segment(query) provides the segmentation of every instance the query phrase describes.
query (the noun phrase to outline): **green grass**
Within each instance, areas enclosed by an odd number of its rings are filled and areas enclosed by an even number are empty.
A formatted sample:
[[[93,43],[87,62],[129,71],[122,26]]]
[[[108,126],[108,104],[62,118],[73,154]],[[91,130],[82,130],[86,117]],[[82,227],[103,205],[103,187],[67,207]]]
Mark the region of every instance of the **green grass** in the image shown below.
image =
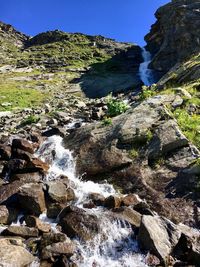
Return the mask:
[[[0,111],[3,111],[17,109],[29,108],[41,105],[41,104],[45,99],[47,97],[46,94],[34,89],[22,89],[18,87],[15,83],[5,84],[1,82],[0,85]],[[2,106],[3,103],[10,103],[10,105],[8,106]]]
[[[103,126],[107,126],[112,125],[112,119],[108,117],[104,117],[106,118],[103,118],[102,123]]]
[[[193,143],[200,149],[200,115],[197,114],[189,115],[187,111],[179,108],[180,109],[176,109],[173,113],[181,129],[187,138]]]

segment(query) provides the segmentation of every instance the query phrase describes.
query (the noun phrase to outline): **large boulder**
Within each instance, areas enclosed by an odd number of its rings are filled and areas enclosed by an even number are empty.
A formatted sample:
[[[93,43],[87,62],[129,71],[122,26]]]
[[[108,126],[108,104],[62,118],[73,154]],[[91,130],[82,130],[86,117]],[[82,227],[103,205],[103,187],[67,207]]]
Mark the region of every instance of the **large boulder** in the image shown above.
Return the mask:
[[[38,230],[36,228],[32,228],[25,226],[12,225],[10,226],[2,232],[2,235],[9,236],[19,236],[24,238],[37,237],[38,235]]]
[[[143,214],[138,236],[138,241],[141,248],[148,251],[152,253],[160,259],[163,264],[167,263],[167,261],[173,249],[177,244],[180,237],[181,233],[177,226],[170,221],[164,218],[156,216],[152,216],[144,215]]]
[[[17,245],[13,245],[6,240],[2,240],[1,238],[0,247],[0,265],[3,267],[13,266],[18,267],[22,267],[30,265],[34,260],[35,259],[31,254],[31,253],[26,250],[26,249],[22,247]]]
[[[62,227],[62,231],[68,235],[71,238],[77,237],[85,241],[90,240],[99,232],[99,221],[96,215],[87,213],[85,210],[75,207],[69,206],[63,210],[59,216],[59,223]]]
[[[22,186],[21,186],[17,195],[21,208],[30,214],[32,214],[38,216],[46,210],[45,199],[44,195],[43,188],[42,184],[39,184],[29,183]]]

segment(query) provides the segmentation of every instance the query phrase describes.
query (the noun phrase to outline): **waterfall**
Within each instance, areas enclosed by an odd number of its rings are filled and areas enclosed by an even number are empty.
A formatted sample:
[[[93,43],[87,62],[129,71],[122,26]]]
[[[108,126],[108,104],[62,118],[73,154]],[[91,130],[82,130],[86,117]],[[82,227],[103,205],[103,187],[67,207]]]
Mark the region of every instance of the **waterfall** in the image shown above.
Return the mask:
[[[140,252],[131,225],[121,220],[113,220],[108,210],[102,207],[98,207],[94,209],[85,209],[86,212],[94,214],[99,218],[100,226],[100,231],[93,240],[86,242],[77,239],[73,240],[76,244],[81,257],[75,258],[71,257],[79,267],[120,267],[143,267],[147,266],[144,262],[144,257]],[[50,163],[51,167],[46,178],[48,180],[56,180],[62,174],[66,175],[72,181],[72,185],[77,199],[75,205],[83,209],[83,203],[87,198],[89,193],[100,193],[105,197],[117,194],[112,185],[106,183],[102,184],[95,183],[91,181],[82,181],[81,177],[77,177],[75,170],[76,169],[75,162],[71,152],[63,147],[62,142],[62,138],[58,136],[54,136],[47,139],[37,152],[37,156],[38,156],[45,161]],[[44,215],[39,218],[45,217],[45,221],[49,221]],[[55,221],[52,226],[55,230]],[[55,157],[51,157],[53,153]]]
[[[142,51],[143,63],[140,64],[139,71],[140,78],[144,84],[144,85],[149,86],[153,83],[153,75],[152,70],[148,68],[148,67],[151,62],[151,55],[149,51],[148,51],[144,48],[142,48]]]

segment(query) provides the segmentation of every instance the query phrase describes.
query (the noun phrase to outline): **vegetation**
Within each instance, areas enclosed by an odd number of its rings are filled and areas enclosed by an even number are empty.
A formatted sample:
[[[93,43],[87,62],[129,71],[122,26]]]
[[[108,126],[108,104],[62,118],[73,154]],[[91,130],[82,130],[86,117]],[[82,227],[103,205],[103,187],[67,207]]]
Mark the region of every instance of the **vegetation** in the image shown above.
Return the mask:
[[[40,118],[39,117],[34,115],[31,115],[29,116],[21,122],[21,126],[30,125],[34,123],[35,123],[39,122]]]
[[[142,100],[142,101],[151,97],[155,95],[156,93],[156,86],[152,85],[151,87],[145,86],[142,87],[142,90],[140,94],[140,100]]]
[[[20,88],[14,83],[6,83],[8,84],[1,83],[0,92],[0,111],[12,110],[17,108],[18,109],[26,108],[31,107],[37,106],[39,105],[45,100],[46,94],[41,92],[41,91],[33,89],[24,89]]]
[[[136,159],[138,157],[139,153],[137,149],[133,148],[129,151],[129,157],[132,159]]]
[[[104,119],[103,117],[102,124],[103,126],[107,126],[112,125],[112,119],[109,117],[105,117]]]
[[[109,95],[107,99],[107,104],[108,110],[107,112],[110,117],[113,117],[121,114],[127,111],[129,107],[124,101],[121,101],[113,98],[112,95]]]

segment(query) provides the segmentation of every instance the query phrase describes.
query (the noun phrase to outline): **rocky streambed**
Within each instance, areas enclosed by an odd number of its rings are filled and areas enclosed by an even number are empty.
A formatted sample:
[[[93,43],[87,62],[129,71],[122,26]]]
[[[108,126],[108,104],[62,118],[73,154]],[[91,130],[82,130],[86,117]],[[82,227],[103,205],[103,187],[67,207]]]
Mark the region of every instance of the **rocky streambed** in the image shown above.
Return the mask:
[[[107,112],[104,100],[98,100],[94,106],[90,101],[74,103],[67,113],[54,113],[50,124],[48,115],[50,111],[42,112],[40,123],[36,122],[16,129],[15,134],[9,127],[7,113],[2,118],[2,131],[0,150],[1,180],[0,191],[0,222],[1,226],[0,259],[2,266],[117,266],[131,267],[136,266],[188,266],[188,264],[198,266],[200,261],[199,248],[200,235],[198,229],[199,225],[198,182],[199,169],[193,162],[199,158],[198,149],[193,146],[180,130],[176,122],[167,111],[164,105],[174,105],[177,96],[160,95],[141,102],[132,97],[128,100],[130,107],[127,112],[112,119],[112,124],[106,125],[96,120],[100,114]]]

